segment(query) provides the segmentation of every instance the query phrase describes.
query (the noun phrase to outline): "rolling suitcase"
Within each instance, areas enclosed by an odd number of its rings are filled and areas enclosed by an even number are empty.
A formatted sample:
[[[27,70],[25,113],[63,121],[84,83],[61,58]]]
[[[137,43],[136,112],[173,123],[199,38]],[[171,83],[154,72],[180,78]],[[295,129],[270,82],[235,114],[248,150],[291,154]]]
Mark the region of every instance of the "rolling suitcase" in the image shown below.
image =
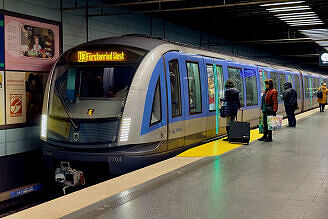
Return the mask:
[[[230,123],[230,137],[229,142],[239,142],[249,144],[250,138],[250,123],[248,122],[241,122],[235,121]],[[242,118],[243,116],[243,110],[242,112]]]

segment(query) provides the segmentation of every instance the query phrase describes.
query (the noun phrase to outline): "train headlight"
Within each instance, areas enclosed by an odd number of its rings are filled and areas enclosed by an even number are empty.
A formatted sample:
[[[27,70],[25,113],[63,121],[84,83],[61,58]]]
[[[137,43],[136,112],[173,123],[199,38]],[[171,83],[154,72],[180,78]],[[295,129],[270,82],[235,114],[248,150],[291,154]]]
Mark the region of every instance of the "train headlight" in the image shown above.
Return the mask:
[[[41,139],[45,141],[47,137],[47,115],[42,115],[41,118]]]
[[[126,118],[122,120],[122,123],[120,135],[120,142],[128,141],[129,133],[131,122],[131,118]]]

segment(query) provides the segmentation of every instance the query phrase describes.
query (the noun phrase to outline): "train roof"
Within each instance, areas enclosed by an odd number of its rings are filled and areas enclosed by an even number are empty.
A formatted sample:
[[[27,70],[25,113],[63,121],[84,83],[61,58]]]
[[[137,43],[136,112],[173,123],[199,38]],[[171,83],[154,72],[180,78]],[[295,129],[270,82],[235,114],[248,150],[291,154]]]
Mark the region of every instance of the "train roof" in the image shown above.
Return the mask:
[[[171,41],[163,39],[159,37],[158,38],[142,34],[131,34],[127,35],[113,37],[103,38],[95,40],[79,45],[78,47],[109,44],[122,45],[133,47],[145,50],[150,51],[161,45],[166,44],[171,44],[182,47],[198,50],[208,54],[214,53],[222,56],[224,60],[239,62],[245,64],[255,65],[261,67],[279,71],[292,72],[299,72],[306,73],[310,75],[317,75],[326,76],[319,73],[315,73],[301,70],[302,69],[297,69],[293,67],[282,66],[278,64],[262,62],[263,61],[256,61],[248,58],[230,54],[228,54],[215,50],[208,49],[178,42]]]

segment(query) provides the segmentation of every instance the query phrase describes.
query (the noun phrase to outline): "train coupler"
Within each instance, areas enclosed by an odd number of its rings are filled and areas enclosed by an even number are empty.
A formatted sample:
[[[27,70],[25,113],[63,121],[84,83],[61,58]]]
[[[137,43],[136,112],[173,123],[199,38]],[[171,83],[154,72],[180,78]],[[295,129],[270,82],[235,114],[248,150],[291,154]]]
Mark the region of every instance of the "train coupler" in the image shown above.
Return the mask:
[[[55,175],[55,180],[56,184],[62,186],[63,192],[65,196],[66,192],[66,189],[72,187],[76,187],[80,185],[85,185],[85,178],[83,172],[72,168],[70,167],[70,163],[68,162],[61,162],[60,167],[58,168],[56,168]]]

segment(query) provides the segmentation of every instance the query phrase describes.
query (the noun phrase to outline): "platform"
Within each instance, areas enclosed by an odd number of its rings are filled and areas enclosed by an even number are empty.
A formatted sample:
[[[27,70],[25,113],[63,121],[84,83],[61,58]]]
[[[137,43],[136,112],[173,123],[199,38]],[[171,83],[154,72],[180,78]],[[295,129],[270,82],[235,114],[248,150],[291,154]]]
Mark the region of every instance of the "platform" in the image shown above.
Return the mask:
[[[203,156],[202,149],[203,145],[179,156],[170,159],[113,179],[18,213],[11,216],[13,218],[56,218],[60,217],[69,218],[225,218],[327,218],[328,212],[328,148],[327,143],[328,121],[328,112],[316,113],[317,109],[298,116],[297,128],[284,128],[274,133],[273,137],[274,141],[269,143],[260,142],[255,140],[248,145],[234,145],[235,149],[217,156]],[[213,154],[213,150],[208,149],[209,155]],[[307,118],[299,120],[302,116]],[[210,147],[214,145],[206,145]]]

